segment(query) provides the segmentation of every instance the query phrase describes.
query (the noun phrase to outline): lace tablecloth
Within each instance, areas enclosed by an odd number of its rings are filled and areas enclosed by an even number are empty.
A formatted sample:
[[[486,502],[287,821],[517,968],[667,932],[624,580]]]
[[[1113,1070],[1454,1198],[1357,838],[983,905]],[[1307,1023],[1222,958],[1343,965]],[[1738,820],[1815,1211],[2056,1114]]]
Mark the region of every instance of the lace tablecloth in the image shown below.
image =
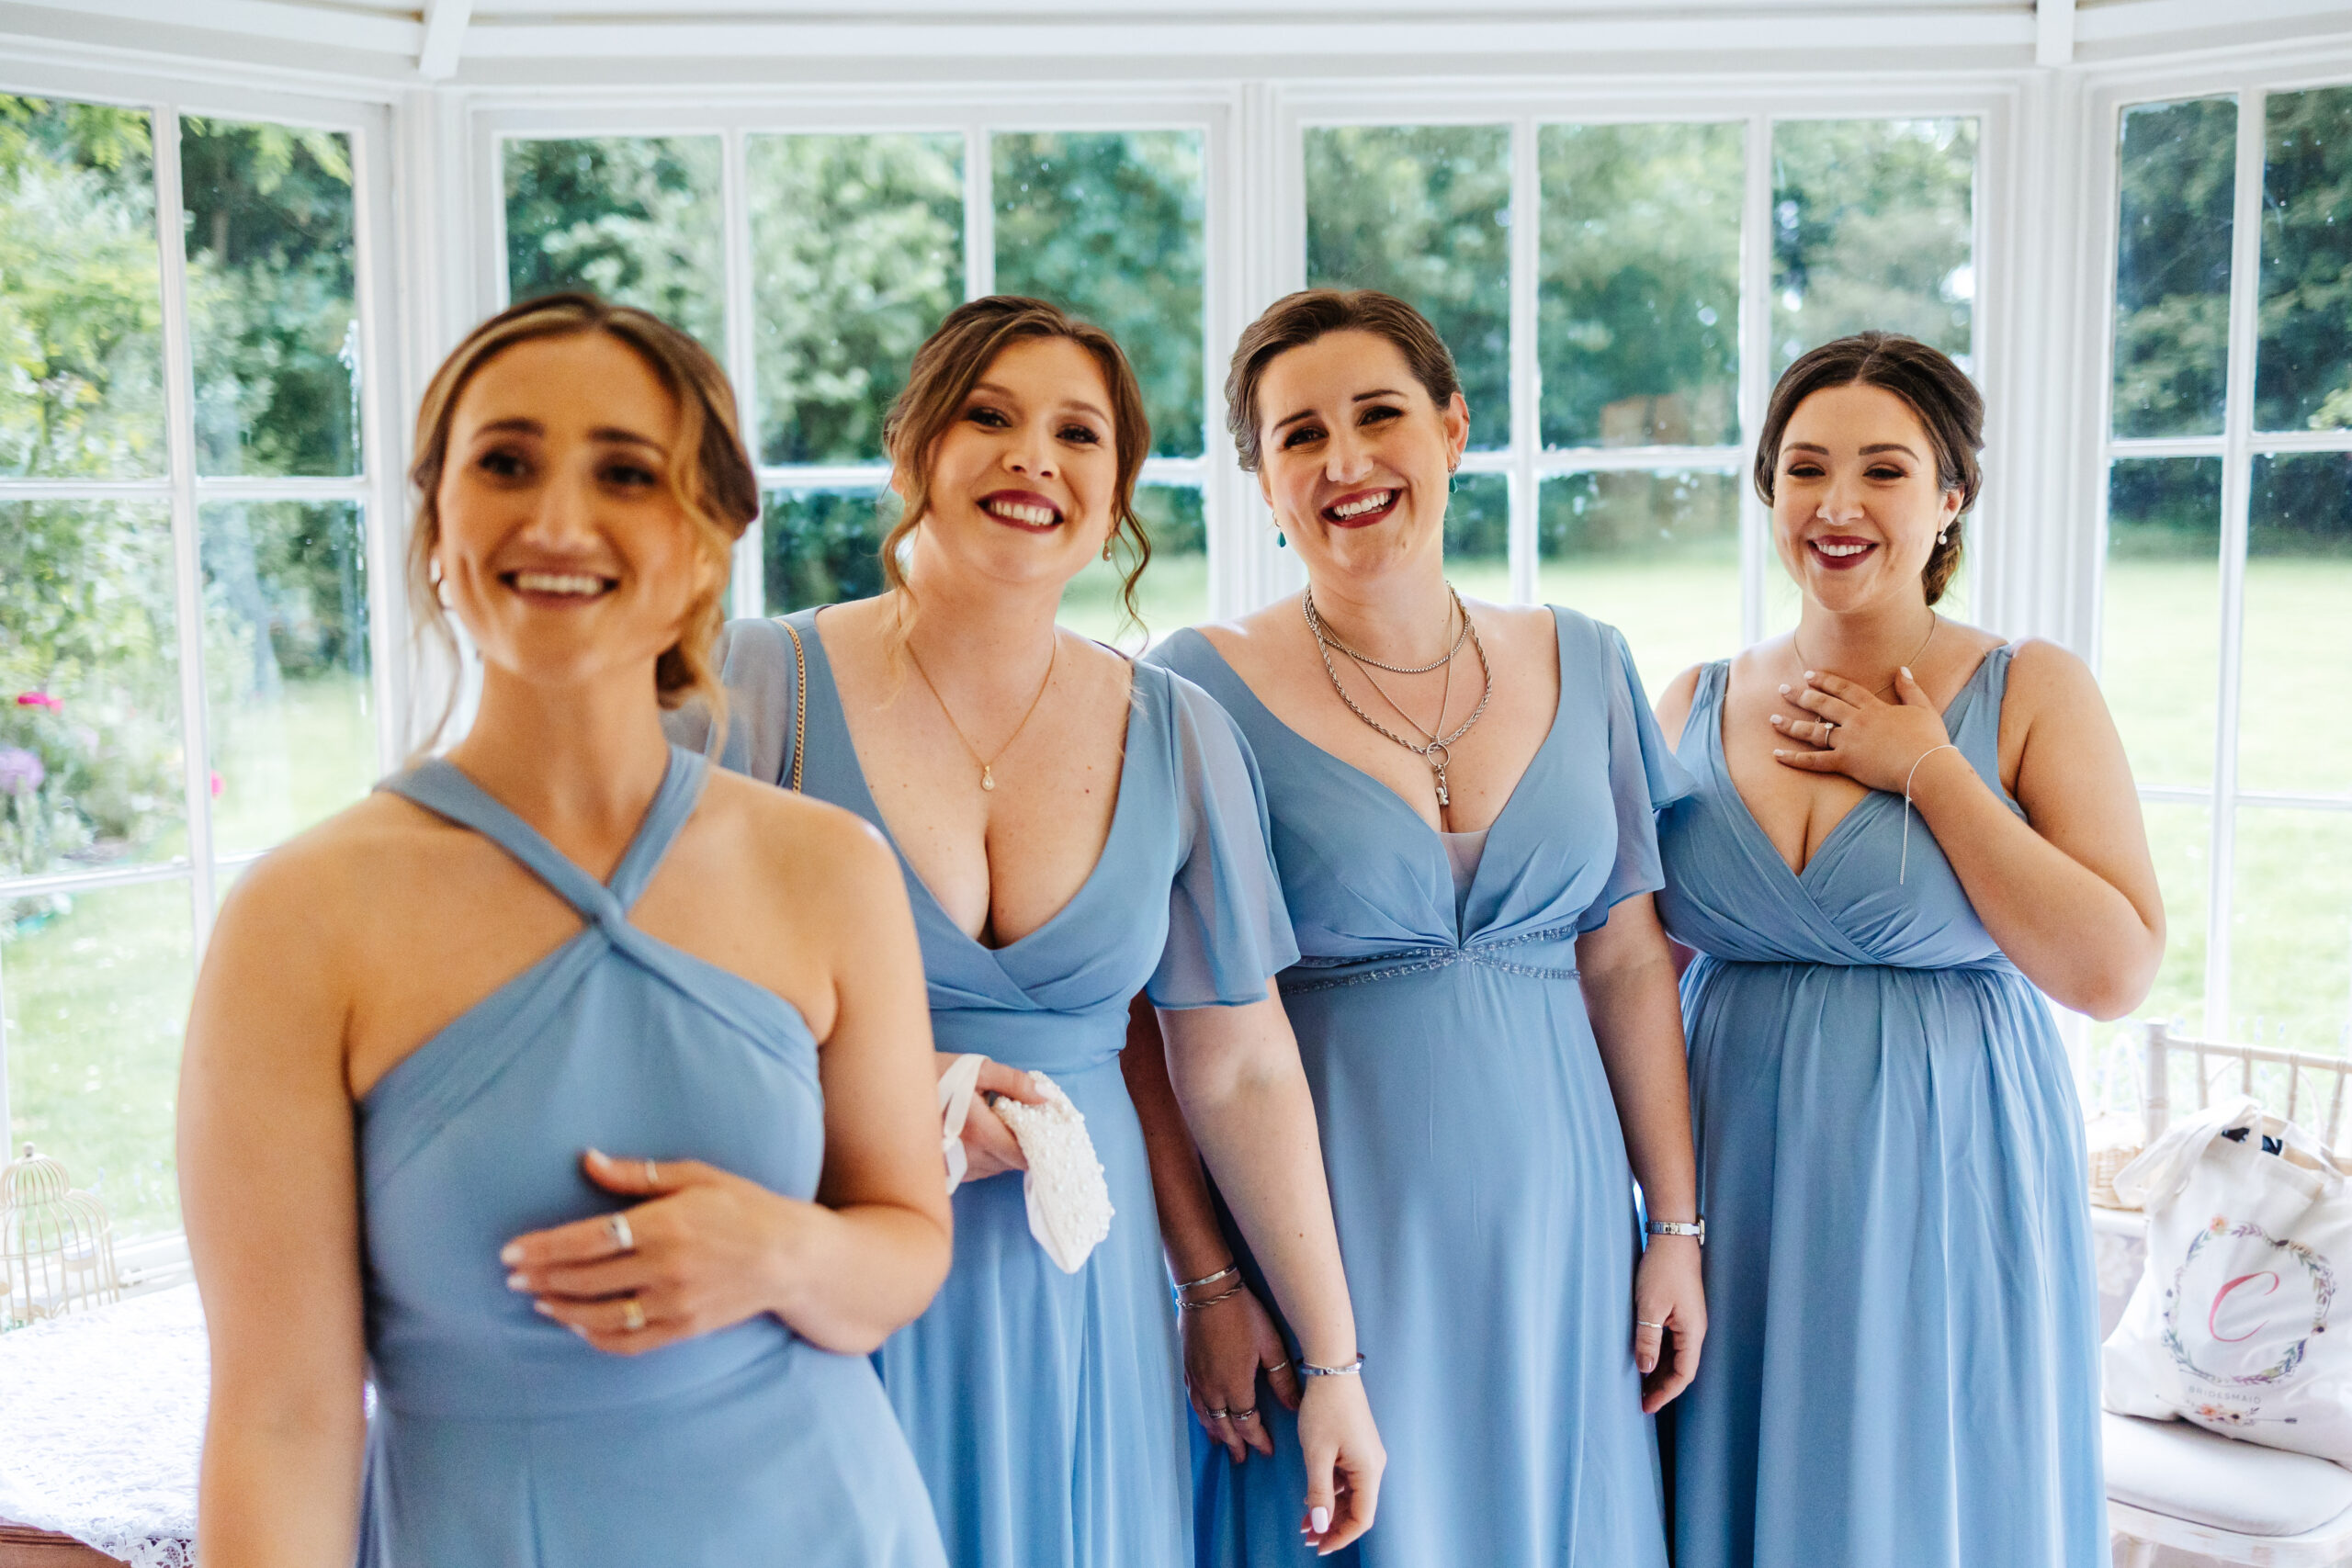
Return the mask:
[[[136,1297],[100,1310],[0,1335],[0,1518],[74,1537],[137,1568],[193,1568],[198,1453],[209,1383],[203,1317],[193,1284]]]

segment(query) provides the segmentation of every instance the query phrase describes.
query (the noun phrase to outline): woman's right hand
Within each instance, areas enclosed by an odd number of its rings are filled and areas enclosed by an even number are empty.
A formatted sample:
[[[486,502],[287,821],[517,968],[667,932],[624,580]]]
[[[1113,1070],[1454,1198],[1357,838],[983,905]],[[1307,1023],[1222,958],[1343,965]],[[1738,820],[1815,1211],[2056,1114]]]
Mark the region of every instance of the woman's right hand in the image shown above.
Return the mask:
[[[975,1096],[960,1137],[967,1156],[966,1181],[977,1181],[1009,1171],[1026,1170],[1026,1161],[1016,1138],[989,1103],[988,1095],[1001,1095],[1026,1104],[1042,1104],[1045,1100],[1032,1083],[1028,1073],[990,1059],[981,1066],[976,1082]],[[937,1071],[944,1076],[958,1058],[957,1053],[936,1052]]]
[[[1386,1455],[1375,1427],[1360,1376],[1322,1376],[1311,1380],[1301,1399],[1297,1427],[1307,1477],[1306,1513],[1300,1534],[1318,1555],[1328,1555],[1351,1543],[1372,1527]]]
[[[1187,1390],[1192,1408],[1210,1438],[1225,1445],[1234,1464],[1244,1463],[1250,1449],[1270,1457],[1273,1450],[1267,1422],[1256,1407],[1259,1372],[1263,1369],[1273,1393],[1287,1409],[1297,1410],[1301,1399],[1292,1358],[1272,1317],[1253,1292],[1241,1286],[1233,1296],[1214,1305],[1179,1313]],[[1211,1295],[1223,1286],[1204,1287]]]

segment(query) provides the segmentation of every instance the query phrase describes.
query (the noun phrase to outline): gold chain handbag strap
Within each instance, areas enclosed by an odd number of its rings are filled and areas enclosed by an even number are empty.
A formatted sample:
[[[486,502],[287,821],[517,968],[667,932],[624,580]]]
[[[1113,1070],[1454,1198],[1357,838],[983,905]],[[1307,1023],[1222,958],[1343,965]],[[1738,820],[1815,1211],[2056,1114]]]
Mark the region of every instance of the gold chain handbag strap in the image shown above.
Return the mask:
[[[802,767],[806,722],[807,664],[801,635],[791,623],[779,617],[779,623],[790,637],[795,650],[796,669],[796,714],[792,742],[792,758],[788,788],[795,793],[802,792]]]

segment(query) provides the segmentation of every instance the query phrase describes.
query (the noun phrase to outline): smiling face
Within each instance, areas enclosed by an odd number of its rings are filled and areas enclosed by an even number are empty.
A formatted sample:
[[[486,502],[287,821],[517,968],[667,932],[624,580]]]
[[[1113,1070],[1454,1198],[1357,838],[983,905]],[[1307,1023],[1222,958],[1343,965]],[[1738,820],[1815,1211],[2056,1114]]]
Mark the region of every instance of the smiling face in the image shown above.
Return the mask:
[[[1935,446],[1918,417],[1902,398],[1880,387],[1858,384],[1823,389],[1805,398],[1790,419],[1782,436],[1774,474],[1773,535],[1781,561],[1809,598],[1835,612],[1866,608],[1893,594],[1925,603],[1921,576],[1940,531],[1958,517],[1963,496],[1939,479]]]
[[[517,343],[481,366],[460,393],[451,417],[447,456],[435,493],[439,536],[432,553],[447,599],[490,667],[538,683],[569,684],[638,667],[650,682],[655,659],[677,641],[689,609],[712,585],[716,571],[671,483],[682,423],[677,401],[638,353],[607,333],[594,332]]]
[[[1373,332],[1340,329],[1283,352],[1267,363],[1259,384],[1261,486],[1279,525],[1309,566],[1364,572],[1428,550],[1441,550],[1451,468],[1458,462],[1469,433],[1466,405],[1457,391],[1442,406],[1433,401],[1396,345]]]
[[[1099,362],[1084,346],[1064,336],[1016,340],[989,363],[932,447],[926,509],[916,548],[939,553],[946,569],[1004,582],[1068,581],[1100,553],[1113,527],[1118,464],[1112,395]],[[902,474],[892,481],[903,497],[907,489]]]

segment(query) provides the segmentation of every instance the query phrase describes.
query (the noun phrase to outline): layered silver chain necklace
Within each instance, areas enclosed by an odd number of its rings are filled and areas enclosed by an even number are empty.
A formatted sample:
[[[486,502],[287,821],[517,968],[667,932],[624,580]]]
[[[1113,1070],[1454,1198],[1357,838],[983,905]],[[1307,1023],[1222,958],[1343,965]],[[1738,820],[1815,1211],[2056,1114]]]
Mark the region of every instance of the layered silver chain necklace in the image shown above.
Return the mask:
[[[1447,583],[1451,619],[1460,620],[1446,656],[1419,667],[1394,665],[1364,656],[1330,634],[1317,612],[1310,587],[1302,592],[1301,606],[1306,624],[1316,640],[1330,683],[1349,709],[1375,732],[1419,756],[1431,768],[1440,808],[1451,806],[1447,774],[1452,747],[1460,741],[1483,716],[1493,692],[1492,671],[1481,637],[1454,589]],[[1452,666],[1465,639],[1475,649],[1482,670],[1483,690],[1477,705],[1463,723],[1442,737],[1419,723],[1394,700],[1370,673],[1373,667],[1398,674],[1425,674],[1443,668],[1447,674],[1437,721],[1442,727],[1450,695]],[[1392,709],[1424,738],[1417,743],[1386,728],[1360,706],[1339,678],[1332,657],[1335,650],[1351,660]]]

